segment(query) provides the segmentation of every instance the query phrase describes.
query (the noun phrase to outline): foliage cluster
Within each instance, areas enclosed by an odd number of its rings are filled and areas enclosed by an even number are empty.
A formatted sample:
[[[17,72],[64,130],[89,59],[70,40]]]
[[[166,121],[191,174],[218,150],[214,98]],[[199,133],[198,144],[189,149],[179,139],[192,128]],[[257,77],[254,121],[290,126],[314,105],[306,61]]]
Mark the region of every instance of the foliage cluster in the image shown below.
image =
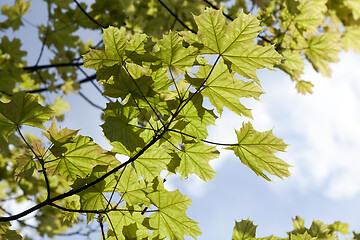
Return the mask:
[[[208,162],[219,156],[218,146],[231,151],[256,174],[270,181],[270,175],[282,178],[289,176],[289,165],[274,155],[288,146],[270,131],[258,132],[253,128],[251,111],[239,101],[242,97],[258,100],[263,93],[261,83],[256,74],[256,70],[279,68],[288,74],[300,93],[311,93],[312,83],[301,79],[306,58],[316,70],[327,76],[331,74],[329,63],[338,61],[338,53],[343,49],[359,52],[360,20],[359,3],[355,0],[238,0],[234,1],[182,0],[139,0],[79,2],[75,0],[47,0],[43,4],[47,10],[47,24],[36,26],[42,46],[35,65],[27,65],[27,52],[23,50],[20,39],[2,36],[0,46],[0,151],[0,236],[4,239],[22,239],[18,232],[9,229],[11,221],[18,221],[22,226],[35,228],[39,235],[55,236],[84,220],[78,214],[86,214],[87,224],[96,218],[103,239],[184,239],[184,234],[194,238],[202,234],[196,222],[186,216],[186,211],[192,200],[178,191],[169,191],[164,188],[164,178],[159,173],[176,174],[182,179],[194,174],[205,181],[211,180],[215,173]],[[104,150],[89,137],[78,134],[78,130],[58,129],[55,118],[60,122],[69,106],[61,97],[75,91],[89,103],[102,110],[104,136],[112,146],[111,151]],[[235,131],[238,141],[234,143],[223,143],[208,141],[207,126],[214,125],[217,118],[221,117],[224,107],[244,118],[241,128]],[[310,229],[305,229],[300,219],[295,219],[293,232],[289,236],[294,239],[335,238],[334,232],[346,233],[347,226],[337,223],[327,226],[315,221]],[[13,6],[4,5],[1,10],[6,19],[0,23],[0,29],[5,33],[22,31],[25,20],[24,16],[30,8],[31,1],[16,0]],[[98,106],[82,92],[81,85],[91,81],[108,102],[105,109]],[[255,239],[255,228],[250,221],[245,220],[235,225],[233,239]],[[10,212],[1,206],[15,200],[20,203],[25,200],[33,201],[34,206],[20,213]],[[97,45],[78,36],[80,29],[102,34],[102,39]],[[38,226],[32,226],[20,218],[36,211]],[[42,136],[26,135],[22,132],[25,125],[42,130]],[[115,154],[127,156],[127,160],[120,162]],[[48,97],[47,92],[57,96],[55,102]],[[52,119],[51,125],[47,128],[43,124]],[[40,65],[46,55],[48,64]],[[83,68],[94,69],[91,73]],[[80,231],[73,234],[85,234]]]

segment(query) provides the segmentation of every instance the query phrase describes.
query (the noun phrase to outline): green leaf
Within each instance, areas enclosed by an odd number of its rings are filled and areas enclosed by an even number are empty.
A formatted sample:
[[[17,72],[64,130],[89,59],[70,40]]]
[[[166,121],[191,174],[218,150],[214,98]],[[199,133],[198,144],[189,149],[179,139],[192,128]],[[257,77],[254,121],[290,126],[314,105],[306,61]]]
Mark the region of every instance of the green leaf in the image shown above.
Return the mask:
[[[360,26],[345,26],[345,32],[341,39],[342,42],[345,50],[348,51],[349,49],[353,49],[356,53],[360,53],[360,42],[358,41],[360,38]]]
[[[19,29],[19,27],[23,25],[21,18],[21,17],[27,13],[29,8],[31,5],[31,1],[26,2],[23,0],[16,0],[14,6],[4,5],[1,9],[2,14],[7,16],[9,18],[5,21],[0,23],[0,28],[7,28],[11,27],[14,31]]]
[[[124,99],[131,93],[134,97],[139,99],[143,99],[143,96],[147,96],[152,95],[152,87],[151,89],[152,79],[147,76],[142,76],[136,79],[136,76],[130,76],[127,71],[123,67],[117,66],[110,67],[112,68],[104,67],[97,71],[97,79],[104,83],[104,95],[115,98],[119,98]]]
[[[317,32],[317,28],[322,24],[325,18],[325,11],[327,10],[326,5],[327,0],[298,0],[300,4],[297,7],[300,12],[300,14],[296,14],[294,18],[292,18],[292,21],[296,24],[298,28],[311,32]]]
[[[295,219],[292,219],[294,230],[293,229],[292,233],[297,234],[303,234],[305,233],[307,229],[306,229],[304,224],[304,220],[302,219],[298,216],[297,215]]]
[[[329,236],[327,236],[330,231],[324,223],[318,220],[314,220],[308,231],[308,232],[312,237],[317,238],[326,238]]]
[[[54,175],[58,175],[62,177],[71,183],[75,181],[79,177],[85,177],[90,174],[93,168],[97,165],[108,165],[112,167],[117,167],[120,163],[115,157],[114,154],[103,149],[98,145],[93,142],[91,138],[83,136],[77,136],[72,142],[63,144],[62,147],[66,149],[61,155],[52,161],[48,161],[45,165],[50,174]],[[58,149],[55,148],[51,150],[54,155],[58,155]]]
[[[126,227],[131,225],[134,224],[136,225],[138,230],[136,233],[139,237],[143,237],[139,229],[143,231],[146,230],[142,223],[144,221],[144,217],[141,213],[142,208],[139,208],[141,207],[135,205],[129,209],[127,209],[124,211],[112,211],[107,214],[106,220],[109,224],[109,230],[107,235],[108,239],[114,240],[125,239],[123,236],[123,231],[127,229]],[[137,211],[132,211],[132,210],[136,210]]]
[[[164,35],[162,40],[158,43],[160,50],[155,55],[162,60],[164,66],[172,67],[170,66],[176,67],[184,71],[188,67],[193,67],[194,63],[198,50],[194,47],[190,46],[186,48],[182,45],[182,38],[176,33],[171,31],[166,35]]]
[[[25,154],[16,158],[18,164],[15,170],[14,175],[16,181],[20,181],[23,178],[32,176],[35,170],[38,167],[35,162],[31,155]]]
[[[232,240],[246,240],[255,239],[256,231],[257,226],[253,224],[253,222],[248,219],[247,220],[243,220],[240,222],[235,221],[235,227],[234,225]]]
[[[320,71],[324,76],[331,76],[331,70],[329,66],[329,62],[335,62],[339,61],[338,55],[341,50],[341,45],[338,39],[338,34],[325,33],[320,35],[314,35],[316,36],[311,35],[308,40],[308,47],[305,51],[305,57],[309,60],[316,71]]]
[[[201,232],[196,222],[188,218],[185,213],[186,210],[191,203],[191,199],[190,199],[185,195],[183,195],[178,191],[169,192],[164,189],[159,190],[159,191],[148,194],[147,197],[151,200],[152,204],[158,208],[158,211],[152,214],[149,222],[151,227],[157,229],[156,232],[158,232],[161,236],[169,238],[170,240],[177,239],[184,239],[183,235],[187,235],[195,238],[202,233]]]
[[[61,129],[59,132],[57,127],[55,121],[55,119],[54,118],[51,124],[51,125],[47,131],[48,132],[43,132],[44,136],[46,136],[50,142],[51,141],[54,145],[54,147],[60,147],[66,143],[72,142],[72,141],[76,136],[78,134],[79,130],[72,130],[67,128]]]
[[[134,162],[136,169],[137,173],[142,176],[145,180],[151,182],[154,178],[159,177],[160,177],[160,172],[165,169],[166,169],[166,167],[169,163],[171,159],[171,157],[169,154],[169,150],[160,144],[155,144],[155,145],[148,149]]]
[[[226,62],[230,62],[231,69],[246,78],[255,80],[259,85],[260,83],[256,75],[256,70],[264,68],[273,69],[274,64],[280,63],[282,57],[274,50],[273,46],[264,47],[256,45],[254,41],[258,34],[263,29],[259,27],[259,22],[254,16],[248,15],[242,12],[239,15],[233,22],[227,25],[225,22],[225,18],[220,10],[215,10],[211,8],[208,8],[199,16],[194,17],[198,27],[198,33],[194,40],[204,45],[204,47],[201,51],[201,53],[208,54],[220,54]]]
[[[213,110],[209,110],[203,107],[203,96],[197,94],[189,101],[187,105],[182,108],[178,116],[179,120],[174,122],[172,129],[177,129],[183,133],[191,135],[199,140],[206,139],[208,135],[207,126],[210,125],[215,125],[215,121],[217,117],[214,113]],[[170,134],[174,134],[171,131]]]
[[[214,146],[209,146],[202,143],[195,143],[193,144],[184,144],[180,151],[176,152],[171,155],[175,158],[178,158],[180,163],[176,170],[182,177],[187,178],[191,174],[195,174],[201,178],[202,180],[206,181],[210,180],[214,178],[215,172],[209,164],[209,161],[213,159],[218,158],[219,153]]]
[[[36,96],[26,93],[22,91],[16,94],[9,103],[4,103],[0,102],[0,133],[7,139],[9,135],[22,125],[26,125],[35,127],[40,128],[46,130],[46,129],[43,125],[43,123],[49,120],[54,113],[50,108],[41,106],[38,102],[38,98]]]
[[[302,234],[297,234],[295,235],[291,234],[290,237],[290,239],[295,240],[314,240],[319,238],[315,238],[313,237],[308,233],[306,232]]]
[[[298,93],[300,93],[304,95],[307,93],[313,93],[312,88],[315,86],[310,82],[309,82],[301,80],[302,81],[297,81],[296,86],[296,90],[297,88]]]
[[[273,154],[279,151],[284,151],[287,146],[282,140],[277,138],[273,135],[272,131],[260,132],[255,131],[250,123],[243,123],[243,127],[238,131],[236,131],[238,142],[236,145],[228,147],[227,149],[233,150],[236,156],[238,156],[242,162],[244,164],[250,168],[258,175],[269,181],[270,181],[269,177],[262,171],[267,171],[269,174],[274,175],[280,178],[287,177],[290,175],[288,168],[291,166],[286,163],[277,157]]]
[[[84,67],[93,69],[98,70],[104,66],[110,67],[116,64],[121,64],[124,58],[125,52],[126,37],[125,33],[126,33],[125,27],[120,29],[110,26],[106,29],[103,29],[103,39],[105,47],[105,51],[101,50],[97,50],[91,49],[90,52],[84,55],[83,56]]]
[[[139,181],[139,177],[136,173],[134,168],[130,165],[123,170],[122,169],[123,173],[121,173],[121,177],[117,187],[118,191],[122,192],[122,197],[128,205],[129,206],[133,206],[137,204],[143,204],[149,207],[150,206],[150,202],[148,198],[146,197],[145,193],[148,188],[145,183],[144,181]]]
[[[350,233],[349,230],[349,224],[345,223],[341,223],[340,221],[335,221],[334,223],[328,226],[328,227],[330,230],[338,232],[342,234],[343,235],[349,234]]]
[[[360,17],[360,2],[357,0],[344,0],[344,5],[348,7],[348,8],[352,10],[352,13],[355,20],[358,20]]]
[[[106,116],[105,122],[101,126],[106,137],[111,141],[117,141],[122,143],[130,152],[134,152],[138,148],[145,146],[145,141],[140,137],[140,133],[144,130],[136,127],[138,123],[136,118],[140,113],[133,107],[127,107],[117,101],[113,103],[112,102],[108,103],[105,110]]]
[[[252,118],[251,111],[244,106],[239,102],[239,98],[246,97],[252,97],[259,100],[259,96],[263,93],[259,87],[252,82],[245,82],[233,76],[229,71],[227,67],[221,59],[220,61],[215,67],[213,71],[207,81],[202,93],[205,97],[209,97],[210,102],[215,106],[220,115],[222,113],[224,105],[230,110],[241,116]],[[199,72],[195,76],[199,78],[204,78],[210,74],[210,70],[209,65],[208,67],[200,68]],[[190,82],[196,86],[200,84],[193,81]]]
[[[10,222],[0,222],[0,238],[3,240],[22,240],[23,238],[19,233],[19,232],[15,230],[11,230],[9,229],[11,225]]]

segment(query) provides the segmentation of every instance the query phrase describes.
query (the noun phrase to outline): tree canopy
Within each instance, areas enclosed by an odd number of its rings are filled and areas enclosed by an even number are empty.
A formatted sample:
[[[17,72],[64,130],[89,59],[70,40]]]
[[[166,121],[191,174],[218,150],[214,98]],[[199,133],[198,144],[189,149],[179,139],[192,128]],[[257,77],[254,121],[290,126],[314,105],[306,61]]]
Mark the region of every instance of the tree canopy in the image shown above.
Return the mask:
[[[165,175],[177,174],[182,179],[194,174],[204,181],[213,180],[215,172],[208,161],[219,157],[219,147],[234,152],[240,161],[265,180],[288,177],[290,165],[276,156],[276,152],[284,152],[287,146],[282,139],[275,136],[272,131],[258,132],[251,124],[252,114],[250,109],[239,101],[243,98],[259,99],[263,92],[256,70],[277,68],[285,72],[294,83],[298,92],[304,94],[312,92],[312,83],[302,77],[305,61],[310,62],[314,69],[324,76],[331,76],[330,63],[337,62],[340,51],[351,49],[360,53],[360,3],[356,0],[243,0],[227,1],[189,0],[109,1],[46,0],[41,3],[48,19],[39,25],[27,24],[26,13],[31,9],[31,1],[17,0],[12,5],[2,5],[0,55],[0,235],[2,239],[23,239],[18,231],[10,229],[11,222],[16,221],[23,227],[31,227],[39,235],[52,237],[63,234],[71,227],[97,221],[101,239],[184,239],[185,235],[195,239],[202,233],[197,223],[185,214],[192,199],[178,191],[169,191],[164,187]],[[58,128],[70,105],[62,98],[71,92],[77,93],[94,107],[101,109],[102,130],[112,149],[103,149],[91,137],[80,135],[78,129]],[[309,229],[305,228],[303,220],[298,217],[293,220],[295,230],[287,234],[292,239],[337,239],[337,233],[348,234],[348,225],[338,222],[327,225],[315,220]],[[238,142],[209,142],[207,127],[220,117],[225,107],[244,119],[235,132]],[[42,45],[35,62],[28,62],[29,56],[16,34],[24,30],[27,25],[36,28]],[[255,239],[256,226],[248,219],[235,223],[233,239]],[[106,109],[98,106],[94,97],[89,97],[82,89],[82,84],[91,81],[107,102]],[[4,206],[15,199],[18,204],[26,200],[33,202],[33,206],[21,212],[9,212]],[[22,218],[35,212],[38,226],[30,225]],[[37,134],[24,133],[25,126],[31,126]],[[90,34],[99,37],[98,42],[87,39]],[[122,161],[118,160],[120,155],[127,159]],[[272,236],[263,239],[281,239]],[[358,234],[354,233],[354,239],[359,239]],[[87,234],[80,231],[71,234]]]

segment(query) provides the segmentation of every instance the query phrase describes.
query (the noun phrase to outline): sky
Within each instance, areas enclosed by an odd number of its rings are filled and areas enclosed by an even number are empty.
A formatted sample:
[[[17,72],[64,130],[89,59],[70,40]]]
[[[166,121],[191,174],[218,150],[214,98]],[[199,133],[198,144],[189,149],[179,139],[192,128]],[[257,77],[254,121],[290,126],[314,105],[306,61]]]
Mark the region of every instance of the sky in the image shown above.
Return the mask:
[[[306,226],[310,226],[312,219],[319,219],[327,223],[336,221],[349,222],[351,230],[360,231],[360,209],[359,205],[360,195],[360,161],[358,152],[360,147],[360,56],[350,51],[340,53],[340,62],[331,65],[333,73],[331,78],[326,78],[315,72],[308,63],[305,68],[303,79],[314,83],[313,94],[305,96],[297,93],[290,78],[281,71],[262,70],[257,72],[265,93],[259,101],[251,100],[242,101],[247,107],[253,110],[253,120],[240,118],[225,109],[221,119],[217,120],[217,126],[209,126],[209,140],[220,142],[236,142],[235,129],[239,130],[243,121],[251,121],[257,131],[265,131],[273,129],[274,134],[290,145],[285,153],[276,155],[291,165],[291,177],[283,180],[273,178],[271,183],[257,176],[229,151],[221,150],[221,157],[210,162],[217,173],[212,181],[205,183],[193,175],[184,181],[175,176],[167,177],[166,187],[171,190],[178,189],[192,199],[193,203],[187,211],[188,216],[198,222],[203,234],[197,239],[206,240],[231,239],[234,221],[248,218],[258,225],[258,237],[272,235],[285,236],[285,232],[291,230],[291,219],[298,215],[305,219]],[[61,127],[67,127],[71,129],[82,129],[80,134],[91,136],[104,147],[109,147],[102,135],[99,111],[90,106],[78,95],[71,94],[65,98],[70,101],[71,108],[67,115],[66,121],[61,123]],[[32,40],[30,35],[37,35],[37,31],[29,27],[19,38],[27,39],[25,48],[40,49],[41,44]],[[99,96],[99,104],[105,107],[105,102],[90,84],[84,84],[83,92],[90,96]],[[45,22],[41,17],[36,16],[36,9],[25,17],[32,21]],[[12,1],[5,0],[4,4]],[[92,239],[99,239],[96,235]]]

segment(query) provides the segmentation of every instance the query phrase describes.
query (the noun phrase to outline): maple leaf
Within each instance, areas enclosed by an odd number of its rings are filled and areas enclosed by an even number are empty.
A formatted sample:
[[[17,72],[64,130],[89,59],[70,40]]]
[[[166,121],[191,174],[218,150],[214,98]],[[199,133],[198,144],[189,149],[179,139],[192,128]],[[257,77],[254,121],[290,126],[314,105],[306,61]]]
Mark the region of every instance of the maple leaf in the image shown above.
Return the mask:
[[[309,60],[316,71],[320,71],[324,76],[331,76],[331,70],[329,66],[329,62],[335,62],[339,61],[338,55],[341,50],[341,45],[338,39],[338,34],[325,33],[323,34],[315,36],[311,35],[308,40],[308,47],[305,51],[305,57]]]
[[[210,125],[215,125],[215,121],[217,117],[214,113],[213,110],[209,110],[203,107],[203,97],[199,94],[193,97],[181,110],[178,116],[178,120],[173,123],[172,129],[179,129],[183,133],[188,134],[200,140],[202,139],[206,139],[208,135],[207,126]],[[216,106],[221,106],[221,103]],[[169,133],[172,134],[174,133]]]
[[[9,229],[10,225],[11,226],[10,222],[0,222],[0,238],[3,240],[23,240],[23,238],[19,233],[18,231]]]
[[[353,49],[356,53],[360,53],[360,42],[357,40],[360,39],[360,26],[345,26],[345,32],[341,39],[342,44],[343,42],[344,48],[347,52],[349,49]]]
[[[226,148],[234,151],[235,155],[239,157],[243,164],[244,164],[250,168],[258,175],[269,181],[271,180],[265,175],[263,171],[267,171],[268,173],[276,176],[280,178],[287,177],[290,175],[288,168],[291,166],[286,163],[273,154],[279,151],[284,151],[287,146],[282,140],[277,138],[273,135],[272,131],[263,132],[259,132],[255,131],[250,123],[243,123],[243,127],[238,131],[236,131],[238,142],[236,145],[228,147]]]
[[[144,130],[136,129],[137,123],[136,117],[139,115],[139,111],[132,107],[126,106],[118,102],[113,103],[108,103],[106,109],[104,110],[107,115],[104,124],[101,125],[105,135],[110,141],[118,141],[131,152],[133,152],[137,149],[145,145],[144,141],[139,135]]]
[[[194,143],[192,144],[184,144],[181,150],[172,154],[173,157],[178,160],[179,164],[180,165],[176,168],[176,172],[180,173],[182,178],[183,177],[187,178],[190,174],[195,174],[201,178],[202,180],[206,181],[210,180],[214,178],[215,172],[210,165],[209,161],[218,157],[219,153],[214,146],[209,146],[202,143]]]
[[[237,18],[231,24],[226,24],[225,18],[220,10],[215,10],[211,8],[207,8],[200,16],[194,16],[196,22],[198,26],[198,31],[197,35],[191,34],[184,34],[185,39],[191,43],[197,42],[203,45],[199,52],[206,54],[220,54],[226,63],[227,61],[231,65],[231,69],[246,78],[255,80],[259,85],[260,83],[256,75],[256,70],[264,68],[273,69],[273,65],[281,62],[282,56],[276,52],[272,46],[265,47],[259,46],[254,43],[254,40],[260,31],[262,30],[259,25],[260,22],[254,17],[241,12]]]
[[[26,177],[30,177],[39,166],[37,165],[32,156],[28,154],[24,154],[16,158],[18,164],[15,170],[14,175],[16,181],[20,181],[22,178]]]
[[[191,46],[184,48],[182,44],[182,38],[176,33],[170,31],[168,34],[164,35],[162,40],[158,43],[160,50],[155,55],[161,59],[162,59],[163,65],[170,67],[176,67],[184,71],[186,67],[190,67],[194,65],[195,57],[196,59],[197,48]]]
[[[158,190],[160,191],[149,193],[147,196],[151,201],[153,205],[157,206],[158,211],[152,214],[150,217],[149,223],[151,227],[157,229],[156,231],[162,236],[167,237],[171,240],[174,239],[184,239],[184,235],[190,236],[194,238],[202,233],[201,232],[196,222],[188,218],[185,213],[186,210],[191,203],[191,199],[177,191],[169,192],[164,189]]]
[[[215,67],[209,78],[207,79],[206,84],[201,92],[205,97],[209,97],[210,102],[215,106],[220,115],[222,114],[224,105],[230,110],[241,116],[252,118],[251,111],[241,104],[239,100],[242,97],[252,97],[259,100],[259,96],[263,93],[259,87],[252,82],[245,82],[233,76],[229,71],[227,67],[221,59],[220,61]],[[201,79],[206,77],[210,72],[210,66],[199,69],[198,73],[195,74],[195,76]],[[202,82],[195,79],[193,80],[190,79],[191,84],[198,86]]]
[[[144,227],[143,222],[145,218],[141,213],[143,209],[139,206],[135,205],[124,211],[111,211],[111,212],[107,214],[106,220],[109,224],[111,227],[108,233],[107,239],[116,240],[120,239],[124,239],[123,234],[124,228],[133,224],[137,227],[136,235],[141,239],[147,235],[145,231],[148,232],[148,229]],[[144,231],[143,232],[138,231],[140,230]],[[136,211],[131,211],[134,210]]]
[[[59,175],[65,179],[69,182],[73,182],[79,177],[84,177],[91,173],[92,169],[97,165],[108,165],[112,167],[119,165],[119,161],[115,158],[114,154],[107,151],[103,149],[99,146],[93,142],[91,138],[79,135],[71,142],[63,144],[62,147],[66,149],[66,151],[62,152],[59,157],[51,161],[45,162],[46,167],[50,174],[55,175]],[[55,155],[59,155],[57,149],[50,149]]]
[[[256,231],[257,226],[253,224],[253,222],[248,219],[247,220],[243,220],[240,222],[235,221],[235,225],[233,231],[232,240],[250,240],[255,239]]]
[[[0,102],[0,133],[7,139],[9,135],[22,125],[26,125],[35,127],[40,128],[46,130],[46,129],[43,125],[43,123],[49,120],[54,113],[50,108],[41,106],[38,102],[38,98],[35,96],[23,91],[14,95],[12,99],[9,103],[4,103]]]
[[[150,206],[150,202],[148,198],[147,198],[145,194],[146,190],[149,190],[144,181],[140,181],[138,176],[134,169],[131,165],[129,166],[128,166],[124,169],[119,182],[117,188],[119,192],[122,192],[122,197],[129,206],[133,206],[137,204],[144,204],[149,207]]]
[[[16,0],[14,6],[5,5],[1,8],[1,12],[2,14],[7,16],[9,18],[5,21],[0,23],[0,28],[7,28],[11,27],[14,31],[19,29],[19,27],[23,25],[22,22],[21,17],[27,13],[30,6],[31,6],[31,2],[30,1],[26,2],[23,0]]]
[[[160,176],[160,172],[164,169],[166,169],[166,167],[169,163],[171,161],[171,157],[168,150],[159,144],[156,144],[144,152],[134,163],[138,174],[140,175],[146,180],[150,182],[151,181],[155,178]]]

